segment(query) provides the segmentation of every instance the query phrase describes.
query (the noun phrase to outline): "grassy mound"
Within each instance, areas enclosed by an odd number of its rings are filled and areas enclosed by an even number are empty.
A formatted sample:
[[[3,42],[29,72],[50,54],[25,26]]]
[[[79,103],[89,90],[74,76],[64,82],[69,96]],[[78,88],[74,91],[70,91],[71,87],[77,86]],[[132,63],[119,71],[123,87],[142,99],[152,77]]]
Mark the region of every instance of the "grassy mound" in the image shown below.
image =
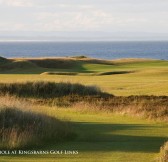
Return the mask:
[[[8,62],[7,63],[0,66],[0,69],[2,69],[6,71],[7,70],[19,69],[23,70],[24,69],[29,69],[36,68],[38,67],[34,64],[28,61],[22,60],[18,61]]]
[[[45,68],[50,68],[63,69],[67,69],[72,68],[76,66],[76,62],[74,60],[70,59],[59,58],[55,59],[54,58],[52,59],[27,59],[34,64],[35,64],[40,67]]]
[[[160,152],[160,156],[161,156],[159,160],[159,162],[168,162],[168,142],[166,142],[162,148],[161,146]]]
[[[101,96],[106,94],[102,92],[101,91],[98,87],[94,86],[86,86],[79,84],[66,83],[60,82],[61,83],[49,82],[26,82],[24,83],[0,83],[0,94],[2,95],[6,94],[15,95],[21,97],[26,97],[45,98],[50,98],[68,96],[68,95],[75,96],[73,95],[82,96]]]
[[[47,115],[38,114],[30,112],[24,112],[20,110],[12,108],[4,108],[0,110],[0,148],[3,149],[9,149],[26,147],[31,146],[39,145],[45,142],[53,140],[55,142],[59,142],[63,140],[68,139],[73,137],[73,133],[72,133],[68,123],[64,122],[61,121],[55,118],[47,116]]]
[[[0,56],[0,63],[1,65],[5,63],[8,63],[9,61],[9,60],[5,58]]]

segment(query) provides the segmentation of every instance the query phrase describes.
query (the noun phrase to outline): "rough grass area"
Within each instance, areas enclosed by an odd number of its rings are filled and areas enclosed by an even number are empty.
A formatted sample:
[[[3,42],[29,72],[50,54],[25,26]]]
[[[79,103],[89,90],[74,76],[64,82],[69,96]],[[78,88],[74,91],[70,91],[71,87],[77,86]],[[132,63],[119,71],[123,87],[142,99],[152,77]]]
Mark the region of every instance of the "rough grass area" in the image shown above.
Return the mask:
[[[75,96],[69,95],[67,96],[45,100],[38,99],[40,100],[34,100],[34,104],[46,105],[45,104],[52,106],[67,107],[72,107],[76,108],[81,111],[88,112],[110,112],[122,114],[122,115],[125,114],[133,116],[139,116],[144,118],[157,120],[168,121],[168,97],[166,96],[131,96],[127,97],[121,96],[120,97],[116,96],[102,96],[104,97],[98,96]]]
[[[0,98],[0,149],[14,149],[32,147],[36,146],[40,146],[46,142],[52,141],[54,143],[68,140],[72,139],[76,136],[75,135],[72,130],[69,122],[63,121],[60,120],[55,117],[50,117],[50,116],[39,113],[24,110],[23,104],[23,100],[20,104],[18,99],[14,99],[16,98],[5,96],[7,97],[4,97]],[[16,107],[19,105],[19,108]]]
[[[86,112],[92,111],[97,112],[101,111],[104,112],[110,112],[122,114],[125,114],[133,116],[137,116],[149,119],[160,120],[168,121],[168,97],[166,96],[136,96],[122,97],[124,96],[119,97],[115,96],[110,96],[112,97],[100,98],[89,97],[79,98],[79,96],[76,100],[68,97],[60,99],[61,100],[60,102],[63,106],[68,105],[74,105],[78,110]]]
[[[16,96],[24,98],[30,101],[34,104],[55,106],[64,107],[74,106],[79,108],[81,110],[95,111],[99,111],[116,112],[122,114],[126,114],[140,116],[150,119],[156,119],[168,121],[168,96],[127,96],[129,97],[121,96],[114,96],[107,93],[102,92],[99,87],[93,86],[87,86],[80,84],[65,83],[61,82],[60,83],[50,82],[25,82],[23,83],[0,83],[0,94],[2,95],[7,94]]]
[[[168,162],[168,143],[167,141],[164,145],[164,146],[161,147],[160,153],[160,157],[159,162]]]
[[[45,98],[49,98],[60,97],[70,95],[89,96],[97,96],[106,95],[106,93],[101,92],[101,91],[98,87],[94,86],[85,86],[81,84],[76,84],[60,82],[61,83],[49,82],[45,82],[41,81],[43,82],[34,82],[16,83],[0,83],[0,93],[1,95],[6,94],[14,95],[22,97],[28,97]]]

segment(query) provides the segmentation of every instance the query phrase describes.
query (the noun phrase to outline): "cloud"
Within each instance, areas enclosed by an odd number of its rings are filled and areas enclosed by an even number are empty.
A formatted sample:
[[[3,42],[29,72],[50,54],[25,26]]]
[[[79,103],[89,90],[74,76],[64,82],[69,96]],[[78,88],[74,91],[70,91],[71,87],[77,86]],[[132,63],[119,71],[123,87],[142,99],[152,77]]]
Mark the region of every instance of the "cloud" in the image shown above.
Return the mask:
[[[0,3],[2,5],[4,5],[16,7],[32,7],[34,4],[32,0],[1,0]]]
[[[125,27],[127,28],[133,26],[131,27],[136,27],[138,23],[139,24],[145,24],[149,22],[150,17],[144,17],[144,16],[140,14],[135,16],[131,14],[127,14],[123,13],[119,14],[114,14],[110,12],[107,12],[103,10],[95,8],[91,8],[93,9],[79,9],[79,11],[67,12],[69,11],[59,12],[44,12],[38,13],[35,17],[37,18],[37,22],[39,22],[44,25],[42,25],[43,30],[50,30],[54,31],[59,30],[63,31],[64,30],[74,30],[72,31],[79,30],[77,31],[84,30],[114,30]]]
[[[143,1],[135,0],[0,0],[0,19],[1,21],[0,30],[4,30],[31,31],[85,31],[96,31],[115,31],[130,30],[145,31],[156,30],[154,31],[162,30],[167,31],[168,23],[168,13],[167,9],[168,5],[168,0],[157,1],[159,0],[141,0]]]
[[[37,19],[37,21],[43,23],[43,28],[46,30],[92,30],[102,28],[100,27],[110,22],[109,21],[108,19],[111,18],[111,15],[102,11],[103,10],[99,10],[93,9],[95,10],[86,9],[85,12],[78,10],[80,11],[74,12],[67,12],[65,11],[60,13],[56,12],[43,12],[39,13],[36,15]]]

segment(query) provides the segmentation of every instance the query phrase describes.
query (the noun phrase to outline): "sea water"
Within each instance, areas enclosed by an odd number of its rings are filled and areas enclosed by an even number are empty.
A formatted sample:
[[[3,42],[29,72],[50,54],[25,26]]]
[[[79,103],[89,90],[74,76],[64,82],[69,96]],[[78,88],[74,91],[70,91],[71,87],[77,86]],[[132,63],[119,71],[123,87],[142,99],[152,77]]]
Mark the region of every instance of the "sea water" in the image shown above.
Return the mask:
[[[83,55],[94,58],[106,59],[110,59],[131,58],[144,58],[163,59],[168,60],[168,41],[152,42],[140,42],[136,41],[132,42],[30,42],[32,41],[27,42],[23,41],[23,42],[19,41],[21,42],[0,42],[0,56],[6,57],[8,58],[19,57],[23,58],[28,57],[55,57],[78,56]]]

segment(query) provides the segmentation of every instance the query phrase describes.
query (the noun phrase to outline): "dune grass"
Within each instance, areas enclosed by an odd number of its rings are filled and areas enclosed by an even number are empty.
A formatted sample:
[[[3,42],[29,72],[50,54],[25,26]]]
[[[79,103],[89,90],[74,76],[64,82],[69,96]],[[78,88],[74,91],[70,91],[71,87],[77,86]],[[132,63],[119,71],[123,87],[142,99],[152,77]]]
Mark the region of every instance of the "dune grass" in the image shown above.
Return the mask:
[[[45,115],[42,115],[29,112],[24,112],[15,108],[5,108],[0,110],[0,149],[15,149],[33,147],[44,144],[47,141],[51,141],[58,142],[65,141],[69,138],[73,138],[74,134],[70,131],[68,124],[65,123],[60,121],[55,118],[52,118]]]
[[[27,104],[14,97],[4,96],[6,97],[0,97],[0,149],[20,149],[33,147],[37,146],[41,146],[46,142],[51,141],[55,143],[57,142],[65,141],[69,139],[73,139],[75,137],[75,133],[72,132],[71,128],[70,123],[63,121],[60,120],[55,117],[51,117],[44,114],[31,111],[30,105],[29,103],[29,107],[26,111],[24,105]]]
[[[167,142],[161,147],[160,154],[159,162],[168,162],[168,142]]]
[[[27,97],[44,98],[48,98],[61,97],[69,95],[86,96],[102,96],[107,94],[105,93],[103,93],[98,87],[94,86],[87,86],[80,84],[75,84],[62,82],[58,83],[54,82],[46,82],[43,81],[39,82],[34,82],[16,83],[0,83],[0,93],[1,95],[6,94],[15,95],[21,97]]]
[[[168,105],[167,100],[168,102],[168,97],[166,96],[135,96],[123,97],[111,96],[107,98],[82,98],[80,101],[79,99],[74,102],[73,103],[68,105],[72,105],[79,110],[85,112],[89,111],[92,112],[98,112],[117,113],[123,115],[127,115],[139,117],[143,117],[145,119],[149,119],[163,121],[168,121]],[[65,100],[61,101],[64,102],[64,101]]]

